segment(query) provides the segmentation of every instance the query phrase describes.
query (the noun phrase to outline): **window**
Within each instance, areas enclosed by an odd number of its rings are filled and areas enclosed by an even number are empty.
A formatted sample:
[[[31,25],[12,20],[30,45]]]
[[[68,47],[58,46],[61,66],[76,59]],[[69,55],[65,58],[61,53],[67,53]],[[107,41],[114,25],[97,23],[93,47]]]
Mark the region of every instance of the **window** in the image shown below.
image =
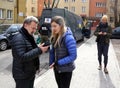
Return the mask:
[[[75,7],[71,7],[71,11],[74,12],[75,12]]]
[[[0,9],[0,19],[3,19],[4,17],[4,11],[5,13],[4,9]]]
[[[8,19],[12,19],[12,10],[7,10],[7,17]]]
[[[87,2],[87,0],[82,0],[82,2]]]
[[[106,7],[106,3],[102,3],[103,7]]]
[[[111,0],[112,2],[116,0]]]
[[[113,22],[114,21],[114,17],[110,17],[110,22]]]
[[[75,0],[72,0],[72,2],[75,2]]]
[[[35,7],[32,7],[31,10],[31,12],[35,12]]]
[[[82,13],[85,13],[86,11],[86,7],[84,6],[82,6]]]
[[[110,7],[110,12],[113,13],[114,12],[114,8],[112,7]]]
[[[63,0],[66,2],[68,2],[68,0]]]
[[[106,7],[106,3],[100,2],[96,2],[96,7]]]
[[[94,15],[97,17],[101,17],[105,14],[99,12]]]
[[[32,0],[32,3],[35,3],[35,0]]]
[[[8,0],[6,1],[13,2],[13,0],[12,0]]]

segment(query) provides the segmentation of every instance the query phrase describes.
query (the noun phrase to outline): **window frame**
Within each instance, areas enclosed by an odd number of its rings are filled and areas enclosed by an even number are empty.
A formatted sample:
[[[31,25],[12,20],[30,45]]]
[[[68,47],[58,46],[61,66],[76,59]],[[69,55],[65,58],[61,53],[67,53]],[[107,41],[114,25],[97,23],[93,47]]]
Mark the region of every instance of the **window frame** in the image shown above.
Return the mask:
[[[5,9],[0,8],[0,19],[4,19],[4,17]]]
[[[7,19],[12,19],[13,18],[12,13],[13,15],[13,10],[7,10],[7,14],[5,15],[7,15]]]

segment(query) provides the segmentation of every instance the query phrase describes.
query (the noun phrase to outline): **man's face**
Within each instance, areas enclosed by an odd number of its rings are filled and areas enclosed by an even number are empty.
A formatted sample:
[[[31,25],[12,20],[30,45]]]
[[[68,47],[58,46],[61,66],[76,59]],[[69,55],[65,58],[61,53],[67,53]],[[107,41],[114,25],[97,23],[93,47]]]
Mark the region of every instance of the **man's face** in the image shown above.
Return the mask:
[[[30,35],[32,35],[36,32],[37,26],[38,24],[34,22],[29,23],[31,24],[25,24],[25,27]]]

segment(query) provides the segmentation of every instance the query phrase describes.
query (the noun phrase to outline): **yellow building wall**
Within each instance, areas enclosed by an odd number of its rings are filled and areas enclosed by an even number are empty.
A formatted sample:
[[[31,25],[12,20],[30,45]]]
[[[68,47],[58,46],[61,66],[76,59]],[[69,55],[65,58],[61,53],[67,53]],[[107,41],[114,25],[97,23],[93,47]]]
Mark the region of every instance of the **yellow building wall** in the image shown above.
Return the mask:
[[[16,0],[15,3],[15,9],[14,7],[15,13],[13,14],[15,14],[14,18],[15,17],[14,23],[23,23],[24,19],[26,16],[26,0]]]
[[[0,25],[1,23],[4,24],[10,24],[14,23],[14,2],[10,2],[6,0],[0,0],[0,9],[4,9],[4,18],[0,19]],[[8,19],[7,16],[7,10],[12,10],[12,19]]]
[[[60,0],[58,7],[58,8],[62,8],[67,7],[69,8],[67,9],[71,11],[71,8],[74,7],[75,7],[75,12],[74,13],[78,15],[85,14],[87,15],[85,16],[89,16],[89,0],[86,1],[88,2],[83,3],[82,0],[75,0],[75,2],[72,2],[72,0],[68,0],[68,2],[63,1],[65,0]],[[82,13],[82,6],[85,6],[86,8],[86,12],[84,13]]]
[[[23,23],[25,17],[27,17],[27,16],[36,16],[36,18],[38,13],[37,12],[39,12],[37,10],[38,9],[37,2],[38,2],[37,0],[17,0],[15,1],[16,7],[14,9],[15,10],[15,16],[14,17],[15,17],[15,20],[14,21],[15,23]],[[32,12],[32,7],[34,7],[34,12]],[[18,1],[18,4],[17,4],[17,1]],[[18,13],[17,13],[17,10],[18,10]],[[19,5],[17,6],[17,5]],[[18,8],[17,8],[18,7]]]
[[[27,0],[26,5],[26,9],[27,7],[26,12],[26,16],[33,16],[37,17],[38,12],[37,8],[38,10],[38,2],[37,4],[38,0]],[[34,8],[34,11],[32,11],[32,8]]]

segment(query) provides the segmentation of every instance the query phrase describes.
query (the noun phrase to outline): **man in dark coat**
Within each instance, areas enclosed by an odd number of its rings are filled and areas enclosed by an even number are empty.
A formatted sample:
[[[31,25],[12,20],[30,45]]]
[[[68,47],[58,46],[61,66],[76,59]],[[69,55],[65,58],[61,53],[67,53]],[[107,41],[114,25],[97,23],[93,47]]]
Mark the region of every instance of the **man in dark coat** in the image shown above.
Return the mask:
[[[20,30],[18,34],[14,36],[13,37],[11,40],[12,53],[13,57],[13,67],[12,69],[13,77],[16,83],[16,88],[33,88],[36,71],[39,69],[39,55],[47,51],[48,47],[48,46],[43,47],[43,44],[42,44],[38,46],[37,45],[34,40],[33,34],[34,34],[37,28],[38,22],[37,18],[36,18],[32,16],[27,16],[29,17],[26,17],[24,21],[23,26]]]
[[[41,36],[41,43],[46,43],[44,42],[49,41],[49,38],[51,34],[51,31],[50,26],[52,26],[48,23],[43,23],[40,28],[39,31],[39,32]]]

